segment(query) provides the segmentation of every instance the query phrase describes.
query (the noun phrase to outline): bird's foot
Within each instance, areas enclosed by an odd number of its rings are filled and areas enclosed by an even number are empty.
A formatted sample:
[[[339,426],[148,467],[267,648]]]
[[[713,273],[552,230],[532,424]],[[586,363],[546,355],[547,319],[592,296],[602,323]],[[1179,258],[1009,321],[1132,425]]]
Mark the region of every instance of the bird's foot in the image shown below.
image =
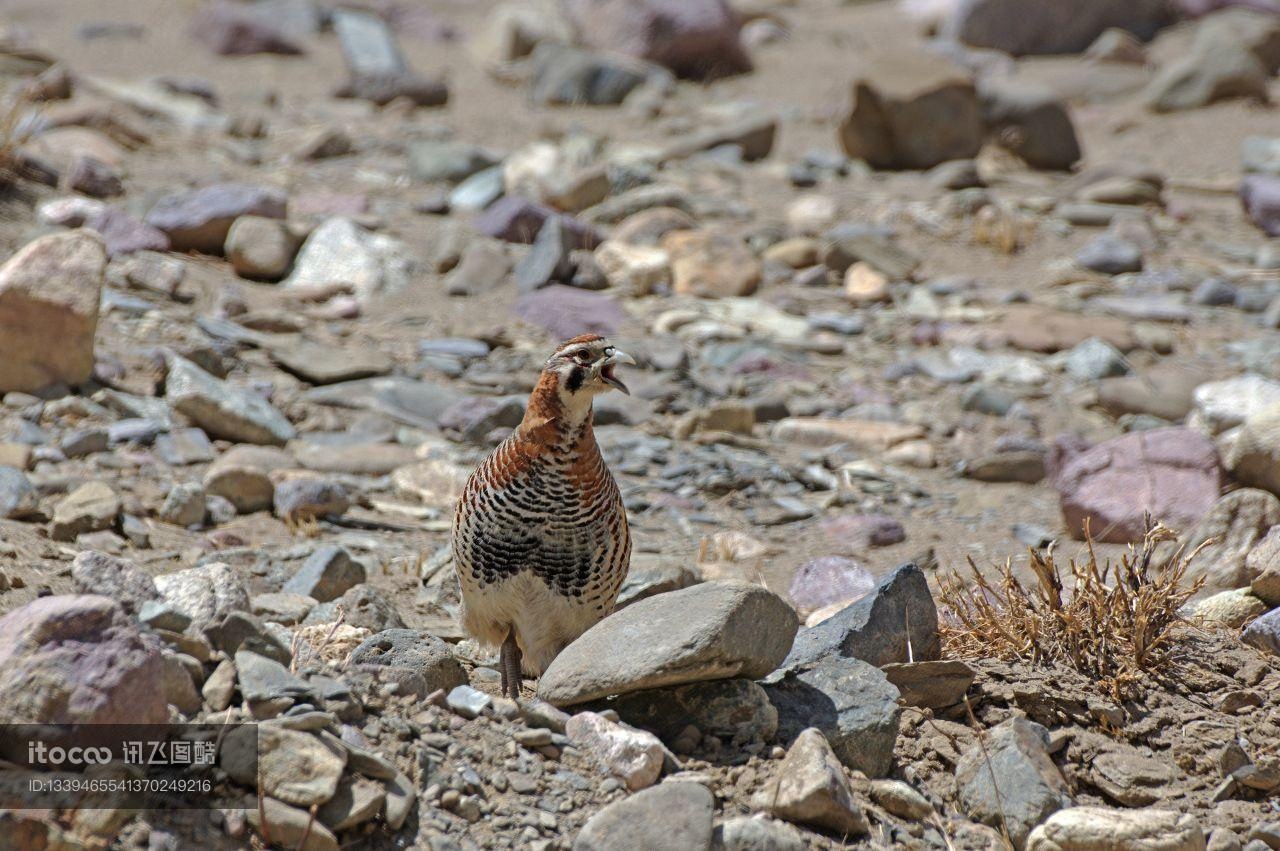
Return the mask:
[[[521,696],[522,676],[522,653],[516,641],[513,630],[511,631],[502,645],[500,654],[501,686],[503,695],[518,701]]]

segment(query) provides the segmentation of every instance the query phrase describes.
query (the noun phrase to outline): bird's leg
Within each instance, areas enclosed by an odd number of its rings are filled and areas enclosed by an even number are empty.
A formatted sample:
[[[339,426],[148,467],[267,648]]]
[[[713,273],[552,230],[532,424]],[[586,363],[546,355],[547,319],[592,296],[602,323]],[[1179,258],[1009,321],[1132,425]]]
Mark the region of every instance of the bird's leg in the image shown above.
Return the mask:
[[[500,662],[503,695],[517,700],[521,697],[522,675],[522,653],[515,639],[514,629],[511,629],[501,647]]]

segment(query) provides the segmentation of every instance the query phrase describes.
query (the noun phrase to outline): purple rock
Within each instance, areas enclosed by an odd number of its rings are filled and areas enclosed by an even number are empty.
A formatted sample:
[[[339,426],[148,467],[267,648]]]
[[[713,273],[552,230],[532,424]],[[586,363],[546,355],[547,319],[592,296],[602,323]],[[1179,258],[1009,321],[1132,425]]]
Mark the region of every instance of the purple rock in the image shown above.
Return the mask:
[[[572,249],[594,249],[601,241],[601,235],[591,226],[543,204],[518,196],[505,196],[492,204],[476,217],[474,224],[477,230],[489,236],[511,242],[527,244],[533,243],[546,220],[553,215],[560,218]]]
[[[906,537],[904,528],[900,522],[884,514],[873,513],[837,517],[826,520],[822,523],[822,529],[837,552],[851,554],[863,551],[869,548],[889,546],[902,542]]]
[[[1083,540],[1086,521],[1095,541],[1110,543],[1127,543],[1142,539],[1145,513],[1175,529],[1187,529],[1199,521],[1217,500],[1223,479],[1216,448],[1208,438],[1190,429],[1175,427],[1139,432],[1112,439],[1078,454],[1065,463],[1055,480],[1064,519],[1071,534]]]
[[[598,50],[614,52],[662,65],[685,77],[710,78],[751,71],[752,65],[740,39],[741,22],[725,0],[569,0],[567,10],[585,45]]]
[[[838,602],[855,600],[871,592],[877,586],[874,577],[860,564],[854,560],[838,556],[824,556],[807,561],[799,567],[794,575],[788,593],[794,605],[801,609],[816,610]]]
[[[520,297],[515,304],[515,312],[521,319],[543,329],[556,340],[562,340],[586,333],[595,333],[607,336],[615,334],[629,316],[617,300],[609,296],[562,285],[552,285]]]
[[[159,645],[145,639],[120,605],[107,597],[94,595],[63,595],[40,598],[0,618],[0,724],[25,723],[161,724],[168,718]]]
[[[1240,185],[1239,194],[1243,208],[1252,222],[1270,236],[1280,236],[1280,177],[1254,174],[1246,176]]]
[[[210,254],[221,254],[228,231],[236,218],[247,215],[281,219],[286,217],[287,199],[280,189],[247,183],[222,183],[168,195],[158,201],[147,216],[146,223],[168,234],[173,251],[192,250]]]
[[[237,56],[260,54],[299,55],[305,51],[291,40],[265,15],[255,10],[252,5],[213,0],[202,7],[193,18],[191,29],[192,37],[206,45],[218,55]]]
[[[120,208],[108,205],[102,211],[89,216],[84,222],[83,227],[96,231],[103,239],[108,255],[112,257],[125,255],[144,250],[165,251],[170,250],[170,239],[165,233],[138,220]]]

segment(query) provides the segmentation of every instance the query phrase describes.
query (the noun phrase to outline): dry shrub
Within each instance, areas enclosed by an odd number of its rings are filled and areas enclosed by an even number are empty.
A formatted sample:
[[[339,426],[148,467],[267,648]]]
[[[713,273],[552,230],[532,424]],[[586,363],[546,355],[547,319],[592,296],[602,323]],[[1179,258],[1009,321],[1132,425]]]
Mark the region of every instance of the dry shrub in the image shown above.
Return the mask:
[[[1099,682],[1115,700],[1124,699],[1145,674],[1160,674],[1168,669],[1182,619],[1177,611],[1203,586],[1203,578],[1184,585],[1186,570],[1200,548],[1189,554],[1180,546],[1163,571],[1155,572],[1150,565],[1158,545],[1178,537],[1166,526],[1149,522],[1140,548],[1131,545],[1117,566],[1109,561],[1100,565],[1087,534],[1087,560],[1070,560],[1064,576],[1051,547],[1044,553],[1029,551],[1036,584],[1029,588],[1014,577],[1008,560],[993,581],[983,576],[970,558],[972,585],[967,585],[957,571],[943,580],[940,598],[949,612],[941,627],[944,644],[952,655],[971,658],[989,656],[1026,661],[1034,665],[1065,664]]]

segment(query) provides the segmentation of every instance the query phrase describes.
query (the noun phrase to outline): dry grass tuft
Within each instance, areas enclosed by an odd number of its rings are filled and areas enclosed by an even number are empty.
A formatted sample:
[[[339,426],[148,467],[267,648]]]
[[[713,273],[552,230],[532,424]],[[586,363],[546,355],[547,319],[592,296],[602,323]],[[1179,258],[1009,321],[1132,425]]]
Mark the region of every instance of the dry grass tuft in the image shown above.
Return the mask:
[[[32,123],[27,119],[29,99],[20,89],[0,97],[0,188],[14,184],[22,174],[22,160],[19,150],[28,139]]]
[[[1035,665],[1065,664],[1094,679],[1115,699],[1122,701],[1145,675],[1165,672],[1170,666],[1180,624],[1185,623],[1177,611],[1203,586],[1203,579],[1184,585],[1187,567],[1200,549],[1188,554],[1180,547],[1162,572],[1154,575],[1151,564],[1157,545],[1177,538],[1167,526],[1149,523],[1140,548],[1131,545],[1119,564],[1099,563],[1090,538],[1087,561],[1070,560],[1064,575],[1051,548],[1043,554],[1031,549],[1031,567],[1038,581],[1028,588],[1012,575],[1012,562],[1006,563],[993,582],[982,575],[970,558],[972,584],[966,584],[957,571],[942,581],[940,599],[949,611],[941,626],[943,642],[952,655],[963,657],[993,657],[1022,660]]]

